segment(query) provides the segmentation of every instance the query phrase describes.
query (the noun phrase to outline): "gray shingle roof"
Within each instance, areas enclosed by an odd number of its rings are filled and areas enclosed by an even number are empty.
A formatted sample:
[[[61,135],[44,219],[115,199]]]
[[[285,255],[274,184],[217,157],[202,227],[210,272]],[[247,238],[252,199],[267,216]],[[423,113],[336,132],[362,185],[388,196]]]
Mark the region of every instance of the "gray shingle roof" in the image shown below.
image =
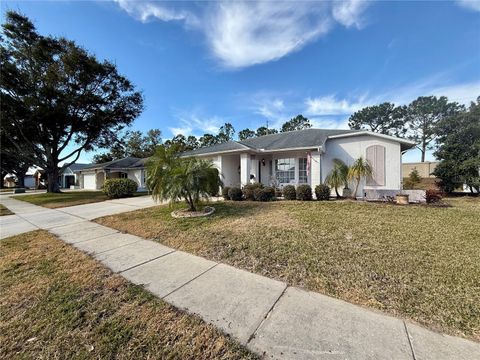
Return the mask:
[[[132,167],[132,165],[143,159],[135,157],[126,157],[126,158],[115,160],[109,162],[97,164],[93,164],[82,169],[83,170],[104,169],[109,169],[128,168]]]
[[[328,136],[357,132],[357,130],[339,130],[317,129],[307,129],[303,130],[293,131],[275,134],[267,135],[261,137],[253,138],[241,141],[240,143],[259,150],[279,150],[283,149],[315,147],[323,146]]]
[[[93,164],[89,164],[73,163],[75,164],[71,164],[69,167],[73,172],[81,170],[92,165]]]
[[[243,145],[239,142],[233,141],[229,141],[229,142],[218,144],[212,146],[206,147],[201,148],[190,151],[185,152],[181,155],[185,156],[189,156],[206,154],[213,153],[231,151],[240,150],[244,150],[248,149],[248,145]]]
[[[241,141],[232,141],[203,148],[198,149],[184,153],[183,156],[201,155],[220,152],[251,149],[255,151],[270,151],[286,149],[301,148],[314,148],[325,145],[324,144],[329,135],[330,136],[358,132],[358,130],[342,130],[320,129],[307,129],[303,130],[293,131],[262,136]]]

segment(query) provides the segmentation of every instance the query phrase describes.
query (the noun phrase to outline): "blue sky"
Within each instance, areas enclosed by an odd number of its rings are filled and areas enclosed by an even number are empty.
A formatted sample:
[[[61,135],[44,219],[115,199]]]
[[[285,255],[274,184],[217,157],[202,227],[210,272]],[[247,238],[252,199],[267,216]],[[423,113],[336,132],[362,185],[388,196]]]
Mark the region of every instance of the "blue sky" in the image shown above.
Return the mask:
[[[144,131],[153,128],[161,129],[165,140],[177,133],[200,135],[206,132],[214,132],[225,122],[231,122],[237,131],[247,127],[254,129],[267,123],[273,128],[301,112],[310,119],[317,128],[344,128],[351,113],[365,106],[387,101],[403,105],[421,95],[446,95],[452,100],[467,104],[480,94],[480,1],[462,1],[416,2],[412,1],[278,2],[273,1],[253,2],[232,1],[202,2],[132,1],[119,0],[115,1],[2,1],[2,15],[7,9],[18,10],[30,17],[41,33],[64,36],[73,39],[99,57],[114,61],[121,72],[133,81],[144,94],[146,109],[132,127]],[[419,152],[410,151],[403,161],[419,161]],[[80,161],[88,162],[93,154],[83,154]]]

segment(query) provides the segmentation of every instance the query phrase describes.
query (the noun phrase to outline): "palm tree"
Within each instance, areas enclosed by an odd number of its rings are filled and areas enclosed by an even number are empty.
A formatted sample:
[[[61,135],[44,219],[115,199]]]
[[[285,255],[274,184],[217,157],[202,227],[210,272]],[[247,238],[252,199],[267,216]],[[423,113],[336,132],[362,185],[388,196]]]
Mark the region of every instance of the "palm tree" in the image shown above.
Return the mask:
[[[337,198],[341,197],[337,189],[341,186],[347,187],[348,176],[348,172],[349,168],[342,160],[338,159],[333,160],[334,165],[333,168],[326,178],[325,181],[327,185],[334,188]]]
[[[361,179],[373,175],[373,170],[369,162],[360,157],[360,158],[356,159],[352,166],[348,169],[348,179],[356,182],[354,191],[353,195],[353,199],[356,199],[356,196]]]
[[[166,200],[175,203],[181,200],[185,200],[189,207],[189,211],[196,211],[202,197],[207,199],[214,188],[218,188],[223,185],[220,178],[218,169],[214,167],[213,162],[194,158],[180,158],[173,150],[160,146],[154,155],[148,162],[147,177],[147,186],[152,191],[152,195],[155,201]]]

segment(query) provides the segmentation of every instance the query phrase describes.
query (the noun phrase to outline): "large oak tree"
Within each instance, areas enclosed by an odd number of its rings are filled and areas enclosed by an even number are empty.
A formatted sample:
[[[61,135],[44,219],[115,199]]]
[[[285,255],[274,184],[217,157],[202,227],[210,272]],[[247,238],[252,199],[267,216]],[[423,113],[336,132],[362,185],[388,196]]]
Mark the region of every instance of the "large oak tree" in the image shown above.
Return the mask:
[[[34,157],[33,162],[45,170],[48,178],[48,192],[59,192],[57,180],[59,173],[62,169],[58,164],[63,163],[63,169],[78,160],[82,151],[106,147],[113,142],[121,129],[130,124],[143,110],[143,98],[128,79],[118,73],[116,65],[108,61],[101,61],[74,42],[61,37],[45,36],[39,34],[30,20],[18,13],[9,11],[6,15],[6,21],[3,25],[3,35],[1,43],[1,84],[2,122],[7,136],[16,131],[19,135],[18,139],[10,137],[17,145],[29,147]]]

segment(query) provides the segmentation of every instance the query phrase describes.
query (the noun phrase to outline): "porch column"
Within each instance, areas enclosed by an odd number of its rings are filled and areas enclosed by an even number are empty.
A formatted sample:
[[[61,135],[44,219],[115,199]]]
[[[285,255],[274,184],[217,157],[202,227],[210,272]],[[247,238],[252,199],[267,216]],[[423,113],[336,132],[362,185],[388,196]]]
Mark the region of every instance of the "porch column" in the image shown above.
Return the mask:
[[[251,167],[251,161],[250,154],[245,153],[240,155],[240,181],[242,186],[249,184],[250,179]]]

